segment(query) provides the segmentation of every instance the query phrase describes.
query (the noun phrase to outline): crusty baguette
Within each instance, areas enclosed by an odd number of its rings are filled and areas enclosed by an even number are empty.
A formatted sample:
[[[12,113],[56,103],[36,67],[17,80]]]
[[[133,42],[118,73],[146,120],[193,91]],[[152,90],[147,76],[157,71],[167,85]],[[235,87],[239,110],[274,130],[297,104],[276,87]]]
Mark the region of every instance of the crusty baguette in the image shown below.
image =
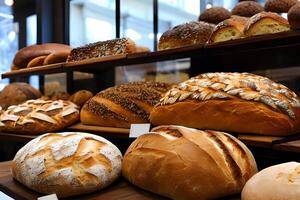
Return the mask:
[[[202,131],[185,127],[173,126],[162,126],[154,129],[149,133],[138,137],[130,146],[125,154],[122,167],[122,173],[125,178],[135,185],[144,189],[170,198],[176,200],[200,200],[215,199],[240,192],[247,180],[257,172],[256,163],[251,153],[244,144],[229,134],[215,131]]]
[[[293,92],[284,86],[274,82],[267,78],[247,73],[209,73],[202,74],[183,83],[167,92],[158,105],[155,106],[150,115],[150,121],[155,125],[160,125],[173,124],[186,126],[203,129],[210,129],[224,131],[284,136],[296,133],[300,130],[300,101],[298,96]]]

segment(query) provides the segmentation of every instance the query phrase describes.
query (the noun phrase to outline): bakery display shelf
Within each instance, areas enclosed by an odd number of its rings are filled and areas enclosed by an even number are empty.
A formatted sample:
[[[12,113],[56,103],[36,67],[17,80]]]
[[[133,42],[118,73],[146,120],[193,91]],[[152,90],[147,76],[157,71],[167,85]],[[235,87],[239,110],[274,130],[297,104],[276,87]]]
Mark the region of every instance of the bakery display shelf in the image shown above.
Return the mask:
[[[203,45],[195,45],[173,49],[169,49],[161,51],[153,52],[110,56],[85,60],[71,63],[64,63],[52,66],[44,66],[27,69],[18,70],[2,74],[2,78],[9,78],[21,76],[27,76],[35,74],[44,74],[65,72],[78,71],[94,73],[100,73],[106,70],[110,70],[117,66],[122,66],[136,64],[140,64],[179,59],[184,58],[192,58],[192,71],[197,73],[211,71],[248,71],[280,68],[288,66],[295,66],[300,65],[297,53],[300,48],[300,31],[290,31],[279,33],[245,38],[213,44]]]
[[[162,197],[152,193],[145,191],[134,186],[126,181],[122,178],[121,178],[112,185],[105,189],[101,191],[89,194],[76,197],[64,198],[66,199],[79,200],[121,200],[119,199],[126,200],[167,200],[167,198]],[[13,180],[10,168],[11,168],[11,161],[7,161],[9,162],[4,162],[0,163],[0,190],[10,196],[16,199],[36,199],[42,195],[30,190],[23,186],[19,183]],[[236,195],[220,199],[221,200],[240,200],[240,195]]]

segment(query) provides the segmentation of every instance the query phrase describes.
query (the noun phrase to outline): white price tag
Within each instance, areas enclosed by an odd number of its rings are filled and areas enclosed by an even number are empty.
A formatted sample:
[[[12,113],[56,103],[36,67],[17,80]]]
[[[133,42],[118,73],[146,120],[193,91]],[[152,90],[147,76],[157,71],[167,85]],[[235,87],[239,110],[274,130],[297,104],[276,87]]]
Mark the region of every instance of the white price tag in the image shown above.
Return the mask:
[[[58,200],[58,198],[56,194],[50,194],[52,195],[43,196],[38,198],[37,200]]]
[[[15,200],[4,193],[0,191],[0,199],[3,200]]]
[[[140,136],[149,132],[150,130],[150,124],[131,124],[130,132],[129,137],[132,138],[136,138]]]

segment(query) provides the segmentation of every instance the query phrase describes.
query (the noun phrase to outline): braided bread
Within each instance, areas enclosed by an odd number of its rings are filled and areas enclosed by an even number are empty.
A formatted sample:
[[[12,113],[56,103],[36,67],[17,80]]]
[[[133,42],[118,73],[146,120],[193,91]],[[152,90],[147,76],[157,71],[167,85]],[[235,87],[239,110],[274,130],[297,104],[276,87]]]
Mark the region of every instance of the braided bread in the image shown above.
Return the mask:
[[[102,189],[110,184],[120,175],[121,169],[122,156],[117,147],[102,137],[85,133],[70,132],[68,133],[51,133],[40,136],[31,141],[18,151],[12,163],[12,172],[14,178],[29,188],[41,193],[50,194],[55,193],[60,197],[70,196],[87,193]]]
[[[176,200],[203,200],[214,199],[240,192],[247,180],[257,172],[256,163],[251,153],[243,143],[228,134],[215,131],[202,131],[185,127],[173,126],[162,126],[154,129],[149,133],[138,137],[130,146],[125,154],[122,167],[122,173],[124,177],[134,184],[142,188]]]
[[[109,88],[99,93],[95,96],[86,102],[81,110],[80,117],[82,124],[93,125],[129,128],[131,123],[145,123],[149,122],[149,114],[153,107],[158,102],[161,97],[163,93],[170,89],[170,85],[162,83],[140,82],[133,83],[125,84],[110,88]]]
[[[295,133],[300,130],[300,100],[298,96],[286,87],[262,76],[246,73],[206,73],[190,79],[173,88],[164,95],[160,102],[152,111],[150,117],[151,122],[156,125],[172,124],[183,125],[196,128],[248,133],[252,133],[274,135],[287,135]]]
[[[17,133],[32,134],[38,134],[42,133],[49,132],[61,129],[70,125],[77,121],[79,117],[79,111],[76,105],[69,101],[57,100],[59,101],[46,100],[38,99],[36,100],[29,100],[22,104],[15,106],[11,106],[4,112],[0,116],[0,130]]]

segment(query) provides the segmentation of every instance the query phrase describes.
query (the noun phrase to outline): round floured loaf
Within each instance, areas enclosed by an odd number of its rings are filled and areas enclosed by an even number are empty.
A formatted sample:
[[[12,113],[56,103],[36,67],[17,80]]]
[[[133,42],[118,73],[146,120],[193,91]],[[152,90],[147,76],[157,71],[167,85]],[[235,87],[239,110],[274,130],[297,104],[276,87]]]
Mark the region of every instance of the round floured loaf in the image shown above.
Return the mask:
[[[178,126],[162,126],[154,129],[148,134],[138,137],[129,147],[124,157],[122,169],[123,176],[135,185],[149,191],[177,200],[201,200],[214,199],[240,192],[248,179],[257,172],[256,163],[251,153],[244,144],[229,134],[213,131],[204,131]]]
[[[36,138],[31,141],[18,151],[13,161],[12,168],[13,177],[18,181],[31,189],[41,193],[48,194],[56,193],[58,197],[65,197],[87,193],[102,189],[110,184],[119,177],[121,170],[122,155],[118,148],[102,137],[87,133],[69,132],[63,133],[53,133],[45,134]]]
[[[7,110],[0,115],[0,130],[16,133],[31,134],[38,134],[58,130],[66,127],[76,122],[79,118],[79,111],[77,105],[69,101],[57,100],[58,101],[37,99],[38,100],[29,100],[22,104],[17,105],[8,107]]]
[[[169,90],[155,107],[150,114],[150,120],[153,125],[165,125],[172,124],[185,126],[202,129],[209,129],[232,132],[253,133],[271,135],[281,135],[279,136],[289,135],[300,131],[300,99],[295,93],[284,86],[265,77],[247,73],[205,73],[190,79]]]
[[[294,162],[285,163],[269,167],[261,171],[252,177],[246,184],[242,192],[242,200],[300,200],[300,163]]]

